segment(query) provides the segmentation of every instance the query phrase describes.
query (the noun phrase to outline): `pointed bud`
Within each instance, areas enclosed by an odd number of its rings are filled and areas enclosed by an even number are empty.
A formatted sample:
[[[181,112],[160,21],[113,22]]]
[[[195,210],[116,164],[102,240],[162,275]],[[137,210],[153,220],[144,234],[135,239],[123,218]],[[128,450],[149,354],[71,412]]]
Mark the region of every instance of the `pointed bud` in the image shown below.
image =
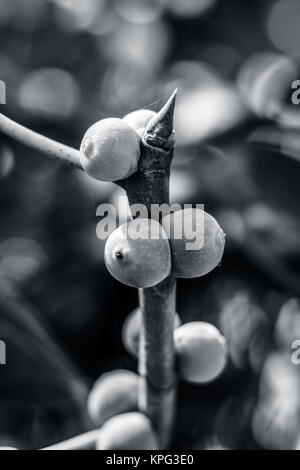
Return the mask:
[[[169,138],[173,135],[173,118],[174,114],[177,89],[176,89],[171,96],[167,102],[159,112],[151,119],[147,125],[145,139],[148,144],[160,148],[170,148],[169,142]]]

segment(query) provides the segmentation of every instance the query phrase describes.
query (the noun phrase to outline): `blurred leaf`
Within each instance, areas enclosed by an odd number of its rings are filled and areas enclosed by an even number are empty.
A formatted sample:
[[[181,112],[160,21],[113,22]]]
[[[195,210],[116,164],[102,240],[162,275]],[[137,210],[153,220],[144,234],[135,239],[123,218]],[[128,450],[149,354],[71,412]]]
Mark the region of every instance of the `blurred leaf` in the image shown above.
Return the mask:
[[[57,344],[49,330],[48,326],[14,286],[1,279],[0,290],[0,329],[1,339],[6,342],[7,356],[7,364],[0,367],[1,383],[0,400],[2,404],[9,403],[10,407],[9,419],[10,425],[2,416],[0,434],[10,433],[15,438],[21,441],[27,446],[39,446],[46,445],[48,439],[57,440],[63,437],[67,437],[69,432],[80,431],[86,428],[85,404],[87,395],[87,386],[72,364]],[[39,416],[44,416],[43,423],[38,435],[33,435],[28,429],[34,430],[34,425],[38,425]],[[21,426],[17,418],[21,405],[25,410]],[[71,425],[75,430],[70,430]]]

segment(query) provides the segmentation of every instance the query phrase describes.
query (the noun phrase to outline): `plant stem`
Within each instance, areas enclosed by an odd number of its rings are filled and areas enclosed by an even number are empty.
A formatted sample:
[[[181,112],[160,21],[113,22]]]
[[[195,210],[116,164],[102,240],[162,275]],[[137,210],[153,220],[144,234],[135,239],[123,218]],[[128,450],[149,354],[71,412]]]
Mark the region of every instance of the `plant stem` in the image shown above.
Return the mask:
[[[162,448],[167,448],[170,442],[174,416],[176,393],[176,380],[174,370],[174,353],[173,334],[176,305],[176,281],[171,276],[152,288],[140,289],[139,294],[140,306],[142,313],[142,330],[139,355],[139,373],[140,377],[139,400],[139,409],[148,415],[156,432]],[[173,156],[173,117],[176,91],[158,114],[151,120],[143,137],[138,171],[126,180],[117,182],[126,190],[130,206],[137,203],[145,205],[150,218],[152,204],[169,204],[169,181],[170,167]]]
[[[79,154],[79,151],[73,148],[48,138],[19,124],[0,113],[0,131],[13,138],[21,143],[26,145],[47,155],[52,158],[75,167],[81,169]]]
[[[139,393],[139,409],[149,416],[157,433],[160,444],[163,450],[169,447],[174,420],[176,393],[176,387],[174,369],[174,351],[173,336],[175,315],[176,289],[176,280],[171,277],[154,287],[146,289],[141,289],[139,293],[142,316],[142,330],[139,355],[140,388]]]

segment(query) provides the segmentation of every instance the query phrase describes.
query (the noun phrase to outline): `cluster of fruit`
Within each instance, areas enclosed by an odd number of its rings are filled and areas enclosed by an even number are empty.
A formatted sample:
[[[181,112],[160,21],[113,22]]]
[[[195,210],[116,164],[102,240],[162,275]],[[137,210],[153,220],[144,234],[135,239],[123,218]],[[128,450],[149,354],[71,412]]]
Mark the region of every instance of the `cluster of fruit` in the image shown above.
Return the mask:
[[[190,208],[166,215],[160,222],[150,219],[138,219],[122,225],[112,233],[107,241],[105,251],[105,260],[109,272],[122,283],[138,288],[144,288],[153,287],[171,274],[178,278],[189,278],[201,276],[208,273],[218,265],[222,257],[224,248],[224,234],[215,219],[210,215],[197,209]],[[148,110],[138,110],[129,114],[122,119],[112,118],[102,120],[89,127],[82,141],[80,152],[82,166],[88,174],[97,179],[104,181],[115,181],[128,178],[137,171],[140,154],[140,139],[155,118],[155,112]],[[188,243],[199,233],[204,241],[198,249],[187,249]],[[179,238],[174,236],[178,227],[183,235]],[[138,232],[140,237],[129,237],[128,233]]]
[[[98,428],[95,447],[100,450],[154,450],[159,449],[159,444],[151,423],[148,417],[138,411],[138,399],[139,377],[136,373],[128,370],[116,370],[104,374],[94,384],[89,394],[88,401],[88,413],[94,425]],[[179,316],[175,315],[174,336],[175,349],[178,361],[178,376],[183,380],[196,384],[204,384],[210,382],[218,377],[224,369],[226,364],[226,343],[224,338],[214,326],[208,323],[197,321],[181,325]],[[137,308],[128,317],[123,326],[123,340],[126,350],[137,357],[139,340],[141,329],[141,311]],[[0,447],[0,450],[14,450],[13,448]]]
[[[160,448],[150,421],[146,416],[138,412],[138,398],[139,376],[133,372],[126,370],[116,370],[103,375],[95,383],[90,392],[88,402],[89,415],[96,426],[101,427],[96,447],[102,450],[152,450]],[[218,377],[224,369],[226,362],[226,343],[224,338],[217,329],[211,324],[199,321],[191,322],[181,325],[178,315],[175,316],[174,335],[175,349],[178,361],[178,375],[181,379],[192,383],[203,384],[210,382]],[[123,328],[123,341],[125,346],[130,353],[137,356],[141,325],[141,311],[137,308],[128,317]]]
[[[121,282],[135,288],[148,288],[156,285],[171,275],[176,278],[190,278],[202,276],[208,273],[218,265],[222,257],[224,248],[224,234],[215,219],[205,212],[195,208],[188,208],[165,215],[160,222],[152,219],[135,219],[120,226],[108,238],[105,248],[105,261],[110,274]],[[97,381],[91,390],[88,402],[89,414],[96,426],[102,426],[98,441],[97,447],[104,450],[149,449],[158,449],[158,443],[150,421],[146,416],[138,412],[138,375],[125,369],[106,373]],[[81,163],[86,172],[95,178],[106,181],[115,181],[127,178],[137,171],[140,154],[140,140],[155,117],[155,112],[147,110],[138,110],[120,119],[105,119],[93,125],[84,136],[81,148]],[[220,332],[211,324],[202,322],[191,322],[182,325],[177,314],[174,323],[174,342],[177,359],[177,373],[181,379],[194,383],[203,384],[211,381],[220,375],[226,365],[226,342]],[[128,316],[123,328],[123,342],[129,353],[138,356],[139,341],[142,321],[141,311],[137,309]],[[202,241],[196,249],[187,249],[189,242],[198,234]],[[176,229],[180,228],[181,237],[176,237]],[[132,233],[138,233],[139,237],[131,237]]]

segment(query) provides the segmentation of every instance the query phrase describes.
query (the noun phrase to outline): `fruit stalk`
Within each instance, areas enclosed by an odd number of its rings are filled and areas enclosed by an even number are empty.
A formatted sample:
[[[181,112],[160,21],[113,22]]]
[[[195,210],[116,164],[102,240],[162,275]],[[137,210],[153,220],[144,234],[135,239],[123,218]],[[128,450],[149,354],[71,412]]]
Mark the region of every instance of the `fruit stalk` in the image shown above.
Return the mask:
[[[70,165],[80,169],[82,169],[80,162],[80,154],[78,150],[53,140],[29,129],[17,123],[0,113],[0,131],[19,142],[28,146],[45,154],[51,158]]]
[[[140,380],[138,404],[140,410],[148,415],[156,432],[161,448],[167,448],[170,441],[174,416],[176,388],[176,380],[174,370],[174,354],[173,333],[175,316],[176,280],[170,276],[154,287],[139,290],[140,307],[142,312],[142,329],[139,354],[139,370]],[[147,207],[149,217],[151,217],[151,205],[156,204],[169,204],[169,183],[170,167],[173,156],[174,139],[173,120],[176,92],[174,93],[166,104],[149,123],[142,138],[141,149],[138,171],[129,178],[118,182],[126,191],[130,207],[134,204],[142,204]]]

